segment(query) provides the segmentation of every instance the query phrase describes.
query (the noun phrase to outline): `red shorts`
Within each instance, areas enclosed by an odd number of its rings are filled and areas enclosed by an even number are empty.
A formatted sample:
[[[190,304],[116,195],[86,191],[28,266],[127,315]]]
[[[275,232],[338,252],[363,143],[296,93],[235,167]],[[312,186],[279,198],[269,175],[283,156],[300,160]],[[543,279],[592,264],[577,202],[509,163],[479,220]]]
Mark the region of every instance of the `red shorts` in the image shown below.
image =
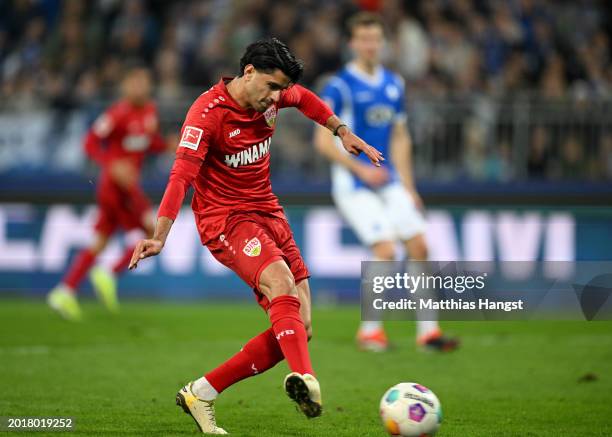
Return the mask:
[[[105,235],[111,235],[119,229],[126,231],[137,229],[141,229],[145,230],[145,220],[146,214],[151,212],[151,204],[142,190],[129,194],[116,190],[103,189],[105,190],[99,190],[97,198],[98,208],[98,214],[95,225],[95,230],[99,233]]]
[[[213,256],[224,265],[232,270],[252,288],[259,304],[266,311],[269,304],[268,300],[259,290],[259,278],[264,269],[273,262],[283,260],[287,263],[293,275],[296,284],[310,276],[299,250],[294,240],[292,232],[286,219],[254,212],[245,212],[232,215],[227,219],[225,229],[218,239],[214,240],[207,245]]]

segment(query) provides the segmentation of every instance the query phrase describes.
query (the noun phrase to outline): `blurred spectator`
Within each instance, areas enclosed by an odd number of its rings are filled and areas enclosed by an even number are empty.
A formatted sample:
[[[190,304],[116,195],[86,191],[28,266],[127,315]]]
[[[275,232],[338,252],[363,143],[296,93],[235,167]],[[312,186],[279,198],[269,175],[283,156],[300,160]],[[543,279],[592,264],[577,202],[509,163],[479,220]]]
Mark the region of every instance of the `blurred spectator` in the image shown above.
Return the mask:
[[[400,72],[409,80],[416,80],[420,79],[426,74],[430,67],[430,45],[429,38],[422,26],[415,18],[406,13],[398,26],[396,55],[398,59],[397,64]]]
[[[584,148],[576,136],[570,134],[563,142],[561,146],[560,167],[560,177],[564,179],[581,179],[585,174],[584,157],[583,152]]]
[[[548,132],[543,126],[537,126],[533,131],[530,139],[527,166],[527,173],[529,178],[539,179],[543,179],[548,172],[550,164],[550,140]]]
[[[183,88],[180,79],[180,61],[176,52],[168,48],[160,51],[157,56],[155,66],[158,82],[157,91],[156,95],[159,100],[164,101],[168,101],[177,100],[184,97]]]
[[[464,139],[465,149],[463,166],[466,170],[468,176],[472,179],[481,180],[486,178],[486,139],[482,124],[473,121],[468,123],[464,133]]]
[[[599,160],[601,164],[602,168],[603,177],[608,180],[612,180],[612,134],[607,134],[602,141]]]
[[[567,88],[567,84],[565,76],[565,71],[563,59],[556,53],[555,53],[549,57],[543,71],[540,82],[540,92],[543,97],[551,99],[559,99],[565,96],[565,92]]]
[[[591,102],[612,97],[612,67],[610,9],[606,2],[591,0],[553,2],[549,0],[336,0],[330,1],[308,0],[185,0],[170,2],[159,0],[0,0],[0,111],[30,111],[48,108],[55,110],[55,131],[61,133],[77,108],[85,108],[88,115],[96,111],[102,100],[112,99],[123,67],[135,60],[147,62],[155,73],[159,103],[180,108],[182,100],[207,88],[222,75],[237,74],[236,60],[250,41],[269,35],[285,40],[305,63],[304,84],[311,86],[323,75],[336,70],[346,58],[344,27],[347,17],[360,8],[379,12],[386,22],[388,41],[387,62],[407,79],[408,103],[422,106],[413,110],[422,126],[415,128],[417,157],[430,160],[420,171],[435,165],[445,179],[465,174],[472,178],[504,180],[524,174],[532,178],[563,177],[612,176],[612,154],[609,135],[610,123],[602,119],[579,118],[591,137],[576,135],[565,138],[544,119],[525,125],[532,109],[545,118],[550,114],[556,123],[567,122],[553,110],[535,104],[579,105],[584,114],[592,111]],[[292,142],[292,167],[304,169],[309,151],[302,143]],[[596,110],[603,114],[612,110],[604,101]],[[511,151],[514,158],[523,156],[523,163],[510,162]],[[589,123],[601,123],[598,128],[589,128]]]
[[[360,6],[379,11],[387,21],[390,46],[394,54],[390,60],[409,81],[419,81],[420,91],[436,91],[439,78],[445,82],[446,93],[472,91],[487,92],[493,89],[503,95],[535,87],[547,97],[559,97],[567,93],[576,81],[584,80],[597,96],[609,93],[612,76],[609,29],[605,29],[606,10],[595,0],[554,3],[543,0],[471,0],[400,2],[357,2],[353,0],[280,2],[276,0],[248,0],[227,2],[219,0],[186,0],[178,2],[98,0],[94,2],[75,0],[13,0],[3,2],[0,8],[0,71],[3,94],[28,93],[28,87],[14,82],[17,75],[44,76],[50,71],[61,76],[60,81],[72,84],[93,65],[101,75],[111,56],[122,62],[135,57],[173,69],[178,81],[175,85],[203,85],[216,80],[218,73],[229,70],[248,42],[265,35],[273,35],[289,42],[309,61],[305,83],[311,84],[323,73],[334,70],[342,61],[343,26],[348,14]],[[41,99],[56,98],[57,89],[51,81],[35,94]],[[166,81],[170,72],[164,70]],[[176,52],[172,60],[169,53]]]
[[[503,182],[510,180],[513,176],[512,165],[512,150],[511,145],[507,142],[501,142],[498,147],[491,150],[487,158],[485,167],[487,179]]]
[[[111,50],[117,55],[124,58],[137,58],[150,60],[156,47],[159,30],[154,20],[148,13],[144,0],[127,0],[123,2],[123,7],[111,26],[110,33],[112,43]]]

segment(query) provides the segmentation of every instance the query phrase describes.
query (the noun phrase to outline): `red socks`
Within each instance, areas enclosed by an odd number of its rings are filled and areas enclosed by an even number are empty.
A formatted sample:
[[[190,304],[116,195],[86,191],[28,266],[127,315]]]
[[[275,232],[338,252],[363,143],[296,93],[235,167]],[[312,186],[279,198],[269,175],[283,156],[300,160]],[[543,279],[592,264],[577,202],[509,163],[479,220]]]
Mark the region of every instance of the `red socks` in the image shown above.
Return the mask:
[[[65,275],[62,282],[76,292],[77,287],[94,263],[96,256],[88,249],[81,251],[71,265],[68,271]]]
[[[273,299],[269,305],[268,314],[272,324],[272,329],[291,370],[298,373],[303,374],[307,373],[314,375],[309,355],[307,343],[308,342],[305,328],[299,312],[300,306],[300,302],[298,298],[290,295],[282,295]]]
[[[240,380],[262,373],[271,368],[284,358],[274,333],[270,328],[252,339],[235,355],[215,369],[205,375],[206,379],[219,393]]]
[[[230,386],[241,380],[266,371],[285,358],[291,370],[302,374],[307,373],[314,375],[308,352],[306,331],[299,313],[300,303],[298,298],[286,294],[273,299],[269,307],[268,313],[273,326],[252,339],[234,356],[204,376],[217,392],[221,392]]]
[[[65,275],[62,282],[76,292],[78,286],[95,262],[96,256],[89,249],[85,249],[78,254]],[[128,247],[117,262],[113,266],[113,273],[118,274],[127,269],[133,253],[134,247]]]
[[[125,251],[122,256],[113,266],[112,270],[115,275],[121,273],[127,269],[133,253],[135,246],[130,246],[125,249]]]
[[[62,282],[73,290],[76,290],[78,286],[95,262],[96,256],[89,249],[85,249],[78,254],[65,275]],[[134,249],[134,247],[128,247],[120,258],[113,266],[113,273],[118,274],[125,270],[128,266]]]

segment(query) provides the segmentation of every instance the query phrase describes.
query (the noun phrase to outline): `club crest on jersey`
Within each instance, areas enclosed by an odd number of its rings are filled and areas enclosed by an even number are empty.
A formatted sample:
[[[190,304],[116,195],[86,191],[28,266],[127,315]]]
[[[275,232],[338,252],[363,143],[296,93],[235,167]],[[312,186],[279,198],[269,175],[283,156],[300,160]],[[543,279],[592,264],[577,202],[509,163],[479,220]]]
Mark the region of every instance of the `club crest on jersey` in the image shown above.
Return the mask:
[[[264,113],[265,120],[269,127],[274,126],[277,114],[277,109],[275,105],[271,105]]]
[[[247,256],[252,257],[256,257],[260,255],[261,253],[261,244],[257,237],[255,237],[248,241],[243,249],[243,251]]]

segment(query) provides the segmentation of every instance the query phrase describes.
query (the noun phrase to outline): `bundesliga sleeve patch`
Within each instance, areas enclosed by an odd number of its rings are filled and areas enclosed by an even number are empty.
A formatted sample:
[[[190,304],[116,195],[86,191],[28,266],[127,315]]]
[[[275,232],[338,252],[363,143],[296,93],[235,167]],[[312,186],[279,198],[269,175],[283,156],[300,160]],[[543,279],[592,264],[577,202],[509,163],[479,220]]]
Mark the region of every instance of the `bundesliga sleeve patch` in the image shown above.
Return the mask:
[[[179,144],[180,147],[185,147],[193,150],[197,150],[203,133],[202,129],[190,126],[186,126],[183,133],[181,140]]]
[[[93,129],[94,133],[100,137],[104,138],[109,135],[113,128],[113,122],[111,117],[107,114],[103,114],[97,118],[98,119],[94,122]]]

